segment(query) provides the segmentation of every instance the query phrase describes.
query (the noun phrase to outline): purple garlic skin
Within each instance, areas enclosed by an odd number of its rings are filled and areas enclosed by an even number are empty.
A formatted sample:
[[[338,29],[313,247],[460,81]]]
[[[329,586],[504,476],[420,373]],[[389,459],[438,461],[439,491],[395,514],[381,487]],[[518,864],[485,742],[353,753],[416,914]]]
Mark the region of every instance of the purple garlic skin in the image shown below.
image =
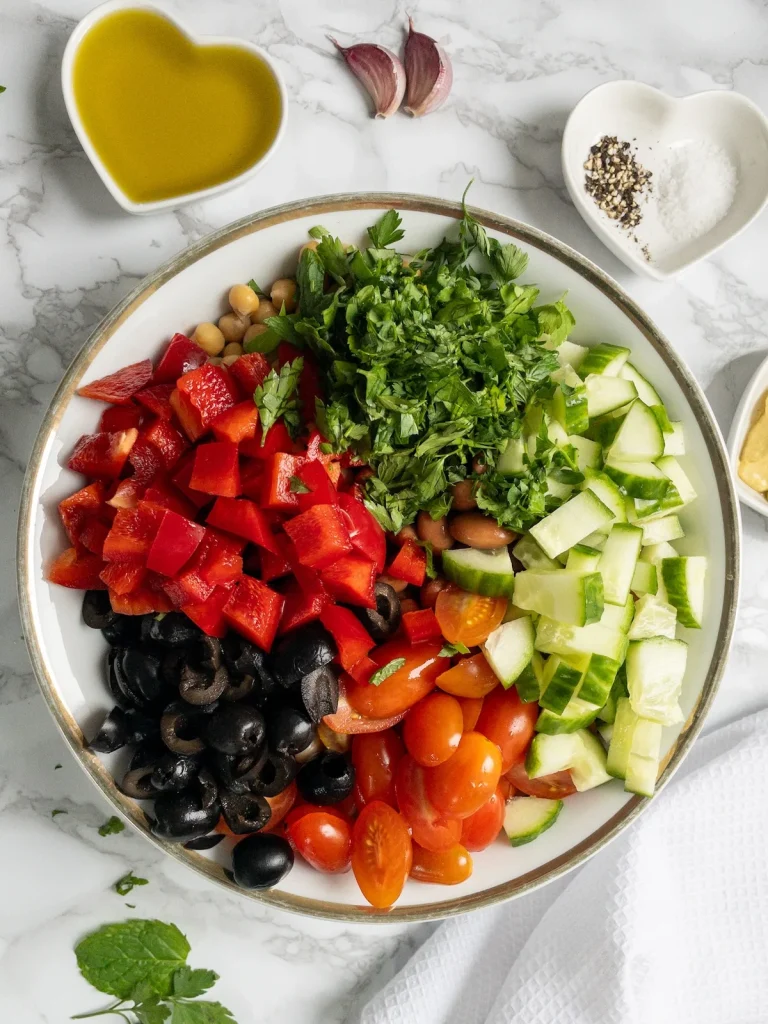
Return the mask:
[[[398,110],[402,102],[406,87],[406,71],[400,59],[390,50],[377,44],[361,43],[346,47],[341,46],[334,38],[328,37],[343,56],[347,65],[368,92],[374,104],[376,118],[386,118]]]
[[[443,49],[433,38],[414,29],[413,20],[409,18],[409,32],[405,47],[405,67],[407,82],[405,111],[415,117],[423,116],[439,108],[447,98],[453,82],[453,72],[451,62]]]

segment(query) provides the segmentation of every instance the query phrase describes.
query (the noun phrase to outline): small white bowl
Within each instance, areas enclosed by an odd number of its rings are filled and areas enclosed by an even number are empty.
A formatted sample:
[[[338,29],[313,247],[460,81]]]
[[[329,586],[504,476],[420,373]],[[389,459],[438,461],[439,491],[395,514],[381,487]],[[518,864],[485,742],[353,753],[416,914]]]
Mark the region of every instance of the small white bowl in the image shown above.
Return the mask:
[[[587,224],[612,252],[632,270],[658,280],[665,280],[714,252],[743,229],[759,214],[768,199],[768,121],[756,106],[740,94],[723,91],[708,91],[677,99],[650,86],[632,81],[616,81],[599,86],[585,95],[568,117],[562,141],[562,164],[565,181],[572,200]],[[709,142],[724,150],[736,170],[737,180],[733,202],[723,217],[709,230],[692,240],[679,243],[671,239],[658,219],[652,192],[646,203],[642,197],[643,220],[636,230],[625,231],[600,210],[585,188],[585,163],[591,147],[607,134],[632,143],[639,163],[655,174],[674,149],[695,142]],[[647,243],[652,260],[644,258],[642,245]]]
[[[274,152],[282,138],[286,127],[288,98],[283,80],[272,60],[264,50],[248,41],[234,37],[207,36],[202,39],[189,31],[183,24],[163,10],[142,0],[109,0],[88,13],[78,24],[67,42],[62,59],[61,77],[63,94],[69,118],[81,144],[92,164],[113,197],[127,211],[134,214],[149,214],[209,198],[234,188],[249,180]],[[212,187],[151,202],[135,202],[128,197],[118,185],[101,159],[84,127],[75,99],[73,84],[73,65],[79,47],[86,34],[103,18],[116,12],[130,9],[147,10],[161,16],[197,46],[234,46],[254,54],[268,66],[278,86],[281,102],[281,117],[277,132],[269,149],[243,173]]]
[[[740,456],[748,431],[764,408],[764,400],[768,391],[768,355],[757,369],[744,392],[734,415],[728,437],[727,447],[735,484],[736,492],[740,501],[768,519],[768,500],[741,480],[738,474],[738,467]]]

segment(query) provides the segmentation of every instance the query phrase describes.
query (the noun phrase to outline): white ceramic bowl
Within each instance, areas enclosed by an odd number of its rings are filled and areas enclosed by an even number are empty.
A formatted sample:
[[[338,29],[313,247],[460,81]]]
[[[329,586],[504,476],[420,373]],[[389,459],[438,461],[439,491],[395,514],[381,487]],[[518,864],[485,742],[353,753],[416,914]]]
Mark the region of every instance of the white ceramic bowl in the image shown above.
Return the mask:
[[[737,495],[739,500],[768,519],[768,500],[760,493],[754,490],[742,481],[738,474],[738,467],[741,451],[749,429],[764,409],[765,398],[768,394],[768,356],[755,372],[742,396],[733,418],[728,437],[728,451]]]
[[[246,182],[258,171],[274,152],[283,137],[287,120],[288,96],[281,75],[268,54],[255,44],[237,37],[197,37],[178,20],[163,10],[143,0],[109,0],[92,10],[78,23],[67,42],[62,59],[61,76],[62,90],[69,118],[81,144],[93,166],[116,201],[127,211],[134,214],[149,214],[205,199],[230,190]],[[212,187],[152,202],[135,202],[126,195],[114,179],[95,148],[84,126],[75,100],[73,84],[73,65],[80,44],[87,33],[103,18],[116,12],[131,9],[147,10],[161,16],[197,46],[235,46],[257,56],[268,66],[278,87],[281,100],[281,118],[277,133],[268,150],[243,173]]]
[[[460,204],[414,196],[378,194],[304,200],[245,219],[198,243],[153,274],[107,316],[70,367],[49,409],[30,460],[22,502],[19,539],[20,599],[24,628],[35,670],[47,703],[81,765],[118,810],[158,847],[227,886],[224,843],[206,856],[152,838],[142,808],[119,792],[112,779],[125,760],[117,754],[101,758],[86,749],[84,740],[112,704],[105,680],[105,644],[100,634],[88,629],[81,620],[82,594],[47,584],[44,567],[66,544],[56,511],[57,503],[83,484],[81,478],[64,467],[78,436],[95,429],[102,407],[75,394],[80,383],[113,372],[127,362],[158,355],[172,334],[220,315],[230,284],[253,276],[262,283],[294,273],[298,248],[307,238],[307,229],[319,222],[344,240],[362,243],[367,228],[391,205],[403,211],[405,252],[433,245],[456,227]],[[702,499],[683,512],[686,535],[680,549],[710,556],[704,630],[688,634],[691,645],[682,701],[686,722],[683,729],[665,729],[663,786],[688,750],[713,696],[726,659],[736,607],[739,545],[737,510],[723,442],[703,394],[678,357],[638,307],[608,277],[574,251],[535,229],[480,211],[472,211],[496,239],[514,239],[531,254],[526,280],[539,282],[544,302],[566,293],[578,325],[573,338],[588,343],[603,339],[629,346],[638,369],[655,383],[674,418],[683,421],[688,449],[684,465]],[[625,793],[618,781],[568,799],[557,825],[531,844],[513,849],[501,841],[476,856],[472,878],[457,887],[425,886],[409,881],[397,906],[387,914],[364,907],[352,876],[323,876],[299,863],[278,890],[247,896],[304,913],[346,919],[424,920],[483,906],[528,891],[579,864],[625,827],[649,802]]]
[[[650,86],[632,81],[617,81],[604,84],[587,93],[572,111],[565,127],[562,144],[562,165],[566,185],[577,210],[602,242],[632,270],[658,280],[666,279],[711,254],[743,229],[759,214],[768,199],[768,121],[753,103],[736,92],[710,91],[676,99]],[[657,218],[653,194],[647,202],[642,201],[643,221],[636,231],[625,231],[600,210],[585,189],[585,163],[591,146],[606,134],[633,143],[640,163],[656,175],[672,150],[701,140],[722,148],[736,170],[737,178],[734,200],[726,214],[707,232],[686,243],[673,242]],[[652,258],[647,260],[640,249],[647,242]]]

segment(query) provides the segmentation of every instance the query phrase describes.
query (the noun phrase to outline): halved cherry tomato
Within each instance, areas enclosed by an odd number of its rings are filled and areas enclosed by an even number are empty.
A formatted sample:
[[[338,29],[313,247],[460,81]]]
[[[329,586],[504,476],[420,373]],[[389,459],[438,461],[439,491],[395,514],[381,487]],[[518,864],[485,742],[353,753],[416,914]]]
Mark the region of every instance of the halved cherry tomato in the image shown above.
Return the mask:
[[[491,844],[498,836],[503,824],[505,809],[505,801],[501,785],[501,781],[490,798],[482,807],[469,817],[462,820],[461,842],[466,849],[472,851],[481,851]]]
[[[410,755],[420,764],[426,767],[433,767],[442,763],[452,756],[458,747],[463,730],[463,718],[461,706],[455,698],[445,693],[435,693],[430,694],[411,709],[405,720],[403,731],[403,739]]]
[[[502,756],[502,773],[506,772],[512,765],[524,759],[525,753],[533,737],[539,708],[535,703],[523,703],[514,688],[507,690],[499,686],[484,699],[482,710],[476,725],[476,730],[486,736],[500,748]]]
[[[380,718],[397,715],[407,710],[434,689],[435,680],[442,670],[444,660],[438,656],[443,645],[436,643],[426,642],[413,645],[404,640],[392,640],[374,649],[369,655],[379,668],[383,667],[402,657],[406,663],[378,685],[368,683],[347,685],[347,699],[351,707],[360,714],[372,718]]]
[[[324,717],[323,724],[334,733],[343,734],[356,734],[380,732],[391,728],[400,722],[405,716],[405,710],[397,714],[379,718],[364,716],[351,707],[348,698],[348,692],[355,684],[354,680],[345,673],[341,673],[339,680],[339,699],[336,713]]]
[[[419,881],[447,885],[460,884],[472,875],[473,865],[472,858],[465,847],[459,844],[454,845],[448,849],[440,852],[430,851],[413,844],[413,859],[409,877]]]
[[[458,701],[461,706],[463,718],[463,731],[468,732],[474,730],[477,721],[481,712],[483,704],[483,698],[464,697],[466,698],[457,697]]]
[[[578,791],[574,785],[569,771],[562,771],[534,779],[530,779],[527,774],[524,763],[521,761],[510,768],[505,777],[515,788],[525,795],[553,799],[559,799],[573,794]]]
[[[476,812],[491,796],[497,787],[501,772],[501,754],[497,745],[478,732],[471,732],[463,735],[456,753],[447,761],[433,769],[428,770],[426,776],[426,792],[429,799],[438,812],[451,817],[466,818]]]
[[[500,684],[498,679],[488,663],[484,655],[480,653],[460,660],[456,665],[439,675],[437,679],[437,687],[457,697],[483,698]]]
[[[361,807],[375,800],[380,800],[396,808],[395,785],[395,771],[398,763],[405,753],[405,749],[399,736],[392,729],[381,732],[357,735],[352,742],[352,763],[355,770],[356,790],[359,798],[358,802]]]
[[[435,613],[445,638],[452,643],[460,643],[470,647],[478,645],[487,639],[488,635],[500,624],[507,608],[507,598],[493,598],[472,594],[452,586],[439,591],[435,606]]]
[[[299,854],[315,869],[327,873],[342,873],[349,869],[350,861],[352,834],[349,824],[337,815],[321,811],[316,811],[297,818],[288,828],[288,838]]]
[[[456,818],[446,818],[437,811],[431,803],[426,794],[426,777],[429,771],[416,763],[410,756],[406,754],[399,763],[396,771],[395,786],[398,805],[401,813],[412,830],[414,841],[426,849],[437,851],[447,849],[459,841],[461,830],[461,822]]]
[[[412,843],[406,822],[392,807],[380,801],[373,801],[364,807],[353,828],[351,863],[356,880],[366,900],[376,908],[384,909],[392,905],[401,893],[412,864]]]
[[[280,824],[285,818],[290,811],[296,801],[298,794],[296,783],[293,780],[288,787],[274,797],[267,797],[265,798],[270,807],[271,815],[265,831],[270,831]]]

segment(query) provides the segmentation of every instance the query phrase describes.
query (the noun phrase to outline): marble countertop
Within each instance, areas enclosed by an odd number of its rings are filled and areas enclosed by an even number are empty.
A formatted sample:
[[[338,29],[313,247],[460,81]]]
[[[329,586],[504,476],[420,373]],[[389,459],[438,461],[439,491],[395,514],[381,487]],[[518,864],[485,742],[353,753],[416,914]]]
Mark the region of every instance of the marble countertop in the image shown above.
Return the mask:
[[[160,263],[209,231],[249,212],[303,196],[354,190],[402,190],[457,198],[474,175],[473,203],[532,223],[573,245],[619,280],[660,325],[703,385],[725,432],[748,376],[768,349],[768,214],[722,252],[673,282],[659,284],[633,277],[589,232],[567,198],[560,171],[559,144],[566,115],[587,89],[616,78],[636,78],[679,95],[706,89],[736,89],[768,110],[767,23],[762,5],[740,0],[725,5],[653,0],[634,6],[595,0],[591,3],[423,0],[407,5],[421,29],[439,38],[454,58],[455,86],[446,107],[418,123],[400,115],[384,123],[369,119],[364,98],[324,37],[374,39],[398,49],[407,4],[400,0],[216,0],[162,0],[198,33],[243,34],[265,47],[283,70],[291,101],[287,138],[267,167],[245,187],[207,203],[148,218],[130,217],[116,206],[89,165],[67,121],[59,86],[59,63],[67,36],[93,0],[2,0],[0,15],[0,160],[0,626],[0,1021],[16,1024],[56,1024],[106,1002],[78,976],[71,948],[82,933],[129,913],[110,885],[130,868],[151,881],[128,898],[139,914],[176,922],[190,936],[193,963],[219,970],[216,994],[242,1024],[338,1024],[355,1021],[359,1008],[428,933],[429,927],[346,927],[303,920],[227,895],[159,854],[133,833],[100,838],[96,829],[111,812],[73,761],[44,707],[30,668],[16,611],[14,536],[21,479],[40,420],[65,367],[103,314]],[[768,633],[768,548],[764,520],[745,508],[743,592],[734,648],[708,727],[762,706]]]

